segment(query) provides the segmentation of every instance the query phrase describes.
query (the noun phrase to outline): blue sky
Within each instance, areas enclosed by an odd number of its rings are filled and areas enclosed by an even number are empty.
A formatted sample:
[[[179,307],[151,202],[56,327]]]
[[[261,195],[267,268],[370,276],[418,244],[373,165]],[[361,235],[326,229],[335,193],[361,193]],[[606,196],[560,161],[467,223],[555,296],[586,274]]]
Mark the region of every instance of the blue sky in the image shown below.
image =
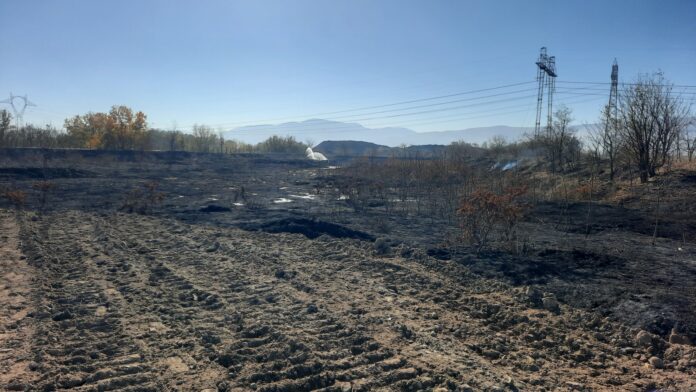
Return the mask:
[[[592,122],[607,98],[600,95],[584,95],[567,87],[589,87],[560,83],[564,81],[608,82],[611,63],[616,56],[620,64],[620,80],[630,81],[643,72],[662,70],[667,78],[679,85],[696,85],[696,1],[378,1],[374,0],[328,1],[174,1],[0,0],[0,99],[11,93],[26,95],[39,106],[27,110],[25,121],[61,126],[65,117],[90,111],[107,111],[113,104],[124,104],[145,112],[152,126],[185,129],[198,122],[223,130],[247,124],[272,123],[316,117],[355,120],[386,116],[362,115],[375,109],[320,116],[316,114],[437,96],[535,80],[535,59],[542,45],[557,58],[560,92],[554,101],[567,103],[574,110],[577,123]],[[534,84],[492,91],[511,94],[475,101],[478,105],[432,113],[358,121],[368,126],[405,126],[420,131],[448,130],[491,125],[533,126],[535,107]]]

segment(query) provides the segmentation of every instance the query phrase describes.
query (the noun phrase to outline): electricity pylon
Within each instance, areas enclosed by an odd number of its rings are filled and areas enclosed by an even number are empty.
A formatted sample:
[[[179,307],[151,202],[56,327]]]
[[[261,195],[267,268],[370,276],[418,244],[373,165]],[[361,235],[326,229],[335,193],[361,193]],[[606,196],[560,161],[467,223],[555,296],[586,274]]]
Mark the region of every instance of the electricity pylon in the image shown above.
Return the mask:
[[[4,100],[0,101],[2,103],[9,104],[12,108],[15,117],[17,129],[23,124],[23,117],[27,107],[36,107],[37,105],[29,100],[27,95],[21,96],[13,95],[11,92],[9,99]],[[15,104],[15,100],[20,100],[21,102],[20,108]]]
[[[552,126],[552,112],[553,94],[555,91],[555,78],[557,77],[555,61],[555,56],[548,56],[546,47],[541,47],[540,54],[536,64],[538,67],[537,77],[538,85],[537,108],[534,136],[539,136],[541,127],[541,121],[543,106],[543,100],[544,92],[547,92],[548,109],[547,118],[547,130]]]

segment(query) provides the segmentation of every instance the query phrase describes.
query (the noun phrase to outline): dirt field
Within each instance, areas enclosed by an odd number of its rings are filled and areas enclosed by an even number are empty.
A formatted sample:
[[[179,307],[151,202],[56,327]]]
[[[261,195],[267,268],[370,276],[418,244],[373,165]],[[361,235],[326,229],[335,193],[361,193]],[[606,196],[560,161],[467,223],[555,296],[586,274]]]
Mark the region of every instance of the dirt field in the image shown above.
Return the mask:
[[[255,156],[223,158],[182,154],[134,156],[52,156],[43,168],[28,152],[18,152],[4,160],[0,173],[1,185],[28,190],[37,179],[47,178],[55,184],[43,208],[35,191],[24,210],[17,212],[7,203],[0,210],[0,387],[6,390],[145,391],[342,391],[393,390],[474,391],[573,390],[696,391],[696,349],[692,344],[696,330],[696,248],[667,232],[655,239],[640,226],[651,217],[627,206],[602,205],[588,236],[583,223],[584,205],[540,204],[523,226],[536,249],[523,257],[494,252],[477,255],[441,244],[452,224],[384,215],[377,209],[355,214],[324,185],[335,169],[291,158]],[[159,178],[158,190],[166,195],[163,203],[144,215],[119,211],[130,191]],[[376,228],[379,221],[388,222],[389,232]]]

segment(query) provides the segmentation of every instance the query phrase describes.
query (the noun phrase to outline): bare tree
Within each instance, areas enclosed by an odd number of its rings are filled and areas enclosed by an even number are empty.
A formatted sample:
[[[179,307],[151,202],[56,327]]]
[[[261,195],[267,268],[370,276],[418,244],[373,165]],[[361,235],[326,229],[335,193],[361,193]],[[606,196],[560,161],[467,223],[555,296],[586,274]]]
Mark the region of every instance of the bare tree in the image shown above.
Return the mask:
[[[547,151],[548,157],[551,162],[552,171],[563,170],[565,164],[572,156],[572,150],[577,147],[575,135],[575,130],[569,125],[573,121],[572,114],[572,110],[562,105],[554,114],[554,120],[551,127],[547,128],[546,135],[543,137],[542,144]]]
[[[216,147],[217,143],[217,137],[213,130],[209,127],[204,125],[199,125],[197,124],[193,126],[194,147],[194,151],[208,153]]]
[[[504,136],[498,135],[494,135],[496,136],[491,137],[488,141],[484,143],[486,146],[496,158],[499,158],[505,150],[508,144],[508,143]]]
[[[599,124],[590,127],[590,138],[595,154],[606,157],[609,163],[609,172],[610,180],[613,181],[616,170],[616,164],[620,149],[622,148],[622,135],[619,128],[617,119],[610,112],[610,108],[608,105],[604,107]]]
[[[680,97],[672,92],[672,85],[668,84],[661,72],[648,76],[641,76],[632,85],[625,87],[620,97],[619,114],[621,134],[631,155],[631,159],[636,165],[640,176],[640,180],[643,184],[656,174],[657,169],[669,163],[673,149],[689,123],[689,108]]]

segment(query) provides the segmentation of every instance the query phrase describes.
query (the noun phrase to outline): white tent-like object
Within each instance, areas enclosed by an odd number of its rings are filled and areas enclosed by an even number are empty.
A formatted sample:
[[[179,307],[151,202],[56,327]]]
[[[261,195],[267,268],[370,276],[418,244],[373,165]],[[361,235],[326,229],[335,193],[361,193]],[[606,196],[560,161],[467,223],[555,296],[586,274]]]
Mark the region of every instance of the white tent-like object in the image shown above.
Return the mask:
[[[327,161],[327,158],[322,154],[318,152],[313,152],[313,150],[309,146],[306,150],[306,155],[308,159],[319,161]]]

